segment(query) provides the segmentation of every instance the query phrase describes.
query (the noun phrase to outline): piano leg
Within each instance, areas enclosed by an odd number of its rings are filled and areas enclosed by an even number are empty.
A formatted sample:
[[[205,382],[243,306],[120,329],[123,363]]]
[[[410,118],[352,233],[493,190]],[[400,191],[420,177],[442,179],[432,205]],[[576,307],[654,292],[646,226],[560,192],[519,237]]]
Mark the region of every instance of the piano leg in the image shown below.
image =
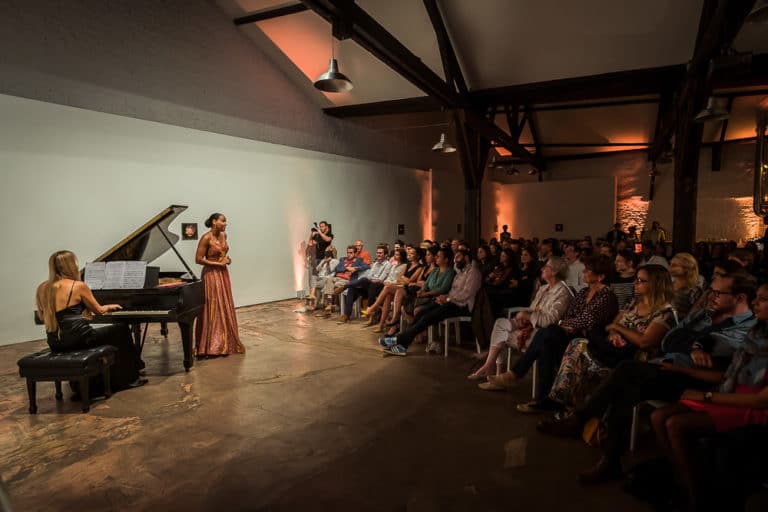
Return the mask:
[[[168,334],[167,322],[163,321],[159,324],[161,324],[161,330],[160,328],[161,335],[167,338]]]
[[[181,333],[184,356],[184,360],[183,361],[185,370],[187,373],[194,364],[193,353],[193,344],[194,336],[193,334],[194,318],[189,321],[179,322],[178,323]]]

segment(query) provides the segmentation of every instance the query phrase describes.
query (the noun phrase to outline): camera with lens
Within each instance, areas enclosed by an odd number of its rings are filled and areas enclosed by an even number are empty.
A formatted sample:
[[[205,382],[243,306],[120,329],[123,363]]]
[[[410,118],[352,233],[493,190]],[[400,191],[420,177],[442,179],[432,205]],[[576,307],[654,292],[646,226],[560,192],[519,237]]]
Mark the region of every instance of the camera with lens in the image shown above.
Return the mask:
[[[317,222],[314,222],[310,229],[311,229],[311,232],[315,233],[319,231]]]

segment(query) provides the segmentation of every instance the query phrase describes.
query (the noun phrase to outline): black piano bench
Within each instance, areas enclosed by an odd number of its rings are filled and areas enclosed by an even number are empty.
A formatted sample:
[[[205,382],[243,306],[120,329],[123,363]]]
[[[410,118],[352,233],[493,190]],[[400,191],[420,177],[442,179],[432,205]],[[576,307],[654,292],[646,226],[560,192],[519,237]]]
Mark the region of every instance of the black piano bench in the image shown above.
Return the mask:
[[[36,395],[36,382],[41,381],[55,381],[56,400],[62,400],[61,381],[78,381],[80,385],[80,392],[82,399],[82,412],[87,413],[91,406],[89,383],[89,378],[103,373],[106,397],[111,396],[110,379],[110,366],[114,364],[117,349],[109,344],[93,348],[66,352],[53,352],[45,350],[23,357],[18,362],[20,376],[26,379],[29,398],[29,414],[37,414]]]

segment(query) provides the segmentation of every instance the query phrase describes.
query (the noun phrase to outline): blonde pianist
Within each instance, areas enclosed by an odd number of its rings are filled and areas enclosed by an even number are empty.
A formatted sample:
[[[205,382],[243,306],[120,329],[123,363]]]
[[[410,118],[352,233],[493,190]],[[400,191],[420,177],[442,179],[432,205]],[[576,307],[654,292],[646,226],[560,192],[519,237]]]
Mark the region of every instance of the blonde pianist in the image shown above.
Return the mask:
[[[143,365],[138,351],[132,342],[130,330],[126,324],[115,324],[95,328],[87,321],[97,314],[101,315],[122,309],[120,305],[114,304],[102,305],[97,302],[88,286],[81,281],[76,256],[70,251],[62,250],[52,254],[49,259],[49,279],[38,286],[36,296],[38,317],[45,323],[48,345],[52,351],[60,352],[91,348],[103,345],[110,345],[117,348],[116,361],[110,372],[111,389],[114,391],[144,385],[148,380],[139,378],[139,370]],[[91,383],[91,393],[93,397],[103,393],[104,387],[102,376],[96,376]],[[71,385],[76,395],[80,392],[74,381]]]

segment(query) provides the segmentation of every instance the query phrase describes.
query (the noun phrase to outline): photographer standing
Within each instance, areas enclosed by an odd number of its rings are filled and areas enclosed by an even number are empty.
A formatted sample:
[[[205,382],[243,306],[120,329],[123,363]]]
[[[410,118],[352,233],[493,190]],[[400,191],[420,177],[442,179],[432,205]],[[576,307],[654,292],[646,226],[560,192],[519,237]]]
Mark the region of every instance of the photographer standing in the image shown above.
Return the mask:
[[[319,264],[323,259],[326,249],[329,247],[333,240],[334,236],[331,231],[331,226],[325,221],[320,221],[319,224],[314,222],[314,226],[311,228],[310,237],[308,243],[308,247],[313,247],[315,251],[315,265]]]

